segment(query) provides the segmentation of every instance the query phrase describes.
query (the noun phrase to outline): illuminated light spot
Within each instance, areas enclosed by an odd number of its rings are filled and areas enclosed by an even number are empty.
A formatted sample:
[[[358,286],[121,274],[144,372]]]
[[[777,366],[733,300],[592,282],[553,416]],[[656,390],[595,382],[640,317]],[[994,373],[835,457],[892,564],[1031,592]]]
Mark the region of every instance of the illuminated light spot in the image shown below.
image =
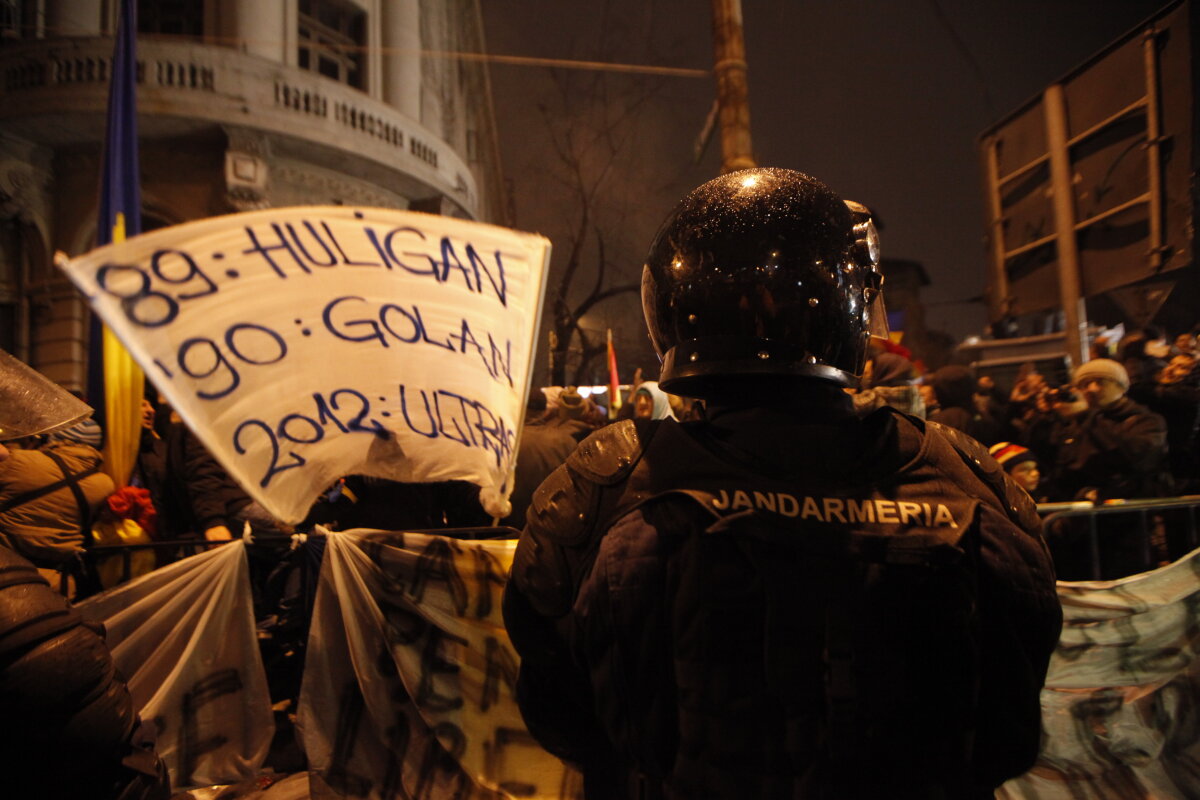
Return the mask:
[[[758,175],[749,175],[742,178],[741,184],[743,188],[752,188],[757,185],[758,181]]]

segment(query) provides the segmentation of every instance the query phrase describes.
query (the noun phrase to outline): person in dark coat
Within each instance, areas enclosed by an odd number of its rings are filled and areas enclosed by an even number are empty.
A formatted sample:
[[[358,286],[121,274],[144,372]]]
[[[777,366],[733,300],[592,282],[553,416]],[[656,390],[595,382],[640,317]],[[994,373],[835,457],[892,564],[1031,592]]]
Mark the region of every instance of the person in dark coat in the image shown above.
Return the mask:
[[[531,392],[526,421],[522,431],[516,462],[514,488],[510,500],[513,512],[502,523],[518,529],[524,527],[527,509],[532,501],[534,492],[550,473],[563,464],[578,445],[594,428],[582,419],[588,407],[584,400],[573,387],[568,387],[560,394],[557,409],[550,419],[545,418],[546,400],[543,390],[535,387]]]
[[[1164,418],[1128,398],[1129,377],[1121,363],[1107,359],[1094,359],[1075,369],[1072,382],[1074,398],[1063,398],[1053,404],[1054,421],[1050,424],[1049,443],[1052,455],[1052,499],[1102,502],[1112,499],[1138,499],[1173,495],[1174,487],[1167,460],[1167,427]],[[1048,540],[1062,580],[1115,579],[1151,569],[1168,557],[1165,549],[1148,546],[1144,532],[1128,518],[1115,517],[1097,521],[1099,541],[1099,574],[1093,567],[1089,531],[1081,524],[1061,525],[1049,532]]]
[[[180,539],[201,538],[211,541],[220,541],[241,536],[247,521],[257,532],[279,530],[281,525],[239,486],[181,419],[168,409],[164,409],[170,416],[164,427],[163,444],[157,444],[150,438],[153,455],[147,458],[147,464],[160,455],[166,460],[160,474],[162,482],[158,489],[150,488],[159,517],[160,537],[164,539]],[[144,433],[143,448],[148,443]]]
[[[586,800],[661,798],[838,798],[991,798],[998,784],[1027,770],[1036,759],[1041,733],[1039,691],[1062,624],[1053,571],[1033,504],[978,443],[952,429],[906,416],[886,406],[860,419],[846,391],[862,374],[870,333],[886,336],[877,245],[868,213],[806,175],[782,169],[751,169],[723,175],[689,194],[660,229],[643,268],[643,305],[665,392],[706,400],[703,421],[625,420],[595,432],[537,489],[502,601],[506,627],[521,658],[516,694],[528,730],[547,750],[582,769]]]
[[[1160,372],[1155,386],[1149,393],[1147,407],[1162,416],[1166,422],[1170,470],[1174,478],[1177,494],[1190,494],[1200,488],[1200,369],[1194,356],[1183,353],[1175,356]]]
[[[1061,500],[1079,499],[1104,500],[1116,498],[1130,499],[1169,496],[1174,489],[1167,462],[1167,427],[1164,418],[1125,396],[1130,384],[1128,374],[1120,363],[1107,359],[1094,359],[1075,369],[1072,384],[1079,397],[1072,403],[1057,403],[1054,408],[1058,418],[1050,438],[1054,446],[1054,484]]]
[[[981,412],[975,399],[978,382],[970,369],[960,365],[947,365],[937,370],[932,377],[932,386],[938,402],[938,409],[929,415],[930,420],[960,430],[983,444],[990,446],[1000,438],[1000,428],[997,421]]]

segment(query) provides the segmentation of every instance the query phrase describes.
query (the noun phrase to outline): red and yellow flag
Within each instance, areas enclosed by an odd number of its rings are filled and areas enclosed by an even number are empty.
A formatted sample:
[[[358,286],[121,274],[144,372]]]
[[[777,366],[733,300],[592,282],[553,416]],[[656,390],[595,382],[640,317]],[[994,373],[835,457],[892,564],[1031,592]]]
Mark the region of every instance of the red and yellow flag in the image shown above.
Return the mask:
[[[607,332],[607,359],[609,374],[609,383],[608,387],[609,397],[609,419],[615,418],[616,413],[622,405],[620,394],[620,384],[616,356],[612,336],[611,327]]]

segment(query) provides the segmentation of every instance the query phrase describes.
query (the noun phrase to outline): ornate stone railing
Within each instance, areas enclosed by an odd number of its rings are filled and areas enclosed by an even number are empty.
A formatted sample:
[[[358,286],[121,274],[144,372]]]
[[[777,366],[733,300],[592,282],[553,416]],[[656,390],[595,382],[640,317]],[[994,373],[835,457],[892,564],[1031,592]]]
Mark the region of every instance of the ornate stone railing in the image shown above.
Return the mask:
[[[449,145],[415,121],[358,90],[303,70],[222,47],[174,41],[139,39],[138,85],[140,115],[189,118],[262,130],[306,140],[368,159],[409,178],[414,178],[457,202],[472,216],[478,215],[478,197],[474,177],[462,157]],[[17,43],[0,48],[0,122],[15,122],[31,116],[93,114],[104,111],[111,64],[112,41],[101,37]]]

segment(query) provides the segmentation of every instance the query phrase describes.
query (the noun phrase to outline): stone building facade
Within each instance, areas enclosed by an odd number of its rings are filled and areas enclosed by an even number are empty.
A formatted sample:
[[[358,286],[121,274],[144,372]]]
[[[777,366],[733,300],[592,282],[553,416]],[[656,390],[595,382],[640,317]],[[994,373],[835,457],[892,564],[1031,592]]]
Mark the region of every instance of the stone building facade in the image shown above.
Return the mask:
[[[502,224],[509,223],[486,68],[480,61],[460,56],[485,50],[478,0],[139,0],[138,99],[144,230],[242,210],[306,204],[358,204],[425,211]],[[53,265],[55,251],[77,256],[94,246],[108,85],[118,4],[112,0],[0,0],[0,345],[68,388],[82,388],[86,367],[88,307]]]

